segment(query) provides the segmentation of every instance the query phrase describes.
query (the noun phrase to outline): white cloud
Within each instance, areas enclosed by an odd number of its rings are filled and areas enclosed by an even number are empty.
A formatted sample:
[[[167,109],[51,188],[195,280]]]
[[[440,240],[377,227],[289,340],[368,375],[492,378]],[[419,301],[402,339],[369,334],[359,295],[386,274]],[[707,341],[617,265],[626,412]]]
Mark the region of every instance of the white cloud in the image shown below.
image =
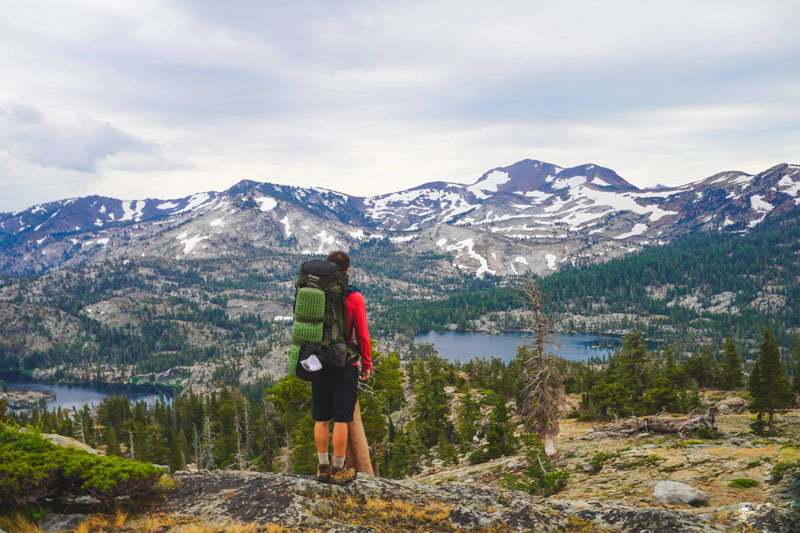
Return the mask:
[[[392,192],[431,179],[472,182],[489,169],[529,157],[567,166],[593,162],[612,168],[637,186],[686,183],[728,168],[756,172],[800,154],[797,100],[800,8],[796,2],[710,2],[639,3],[627,1],[462,3],[455,0],[417,3],[329,2],[86,2],[49,3],[33,0],[8,9],[0,21],[0,108],[0,179],[4,192],[0,210],[18,209],[35,202],[76,194],[99,193],[129,199],[148,197],[174,198],[203,190],[221,190],[244,178],[327,187],[358,195]],[[26,190],[34,183],[46,183],[39,191]]]

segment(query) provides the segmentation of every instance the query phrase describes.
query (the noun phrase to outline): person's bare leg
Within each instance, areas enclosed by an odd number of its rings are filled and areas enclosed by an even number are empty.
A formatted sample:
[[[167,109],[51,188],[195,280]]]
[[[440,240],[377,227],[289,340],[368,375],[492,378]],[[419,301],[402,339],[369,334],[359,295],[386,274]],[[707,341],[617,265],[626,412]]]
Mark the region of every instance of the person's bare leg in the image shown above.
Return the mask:
[[[329,421],[316,421],[314,429],[314,433],[317,450],[320,453],[327,453],[329,444]],[[334,443],[335,441],[335,431],[334,433]]]
[[[333,453],[334,457],[341,457],[345,456],[347,446],[348,430],[348,424],[343,422],[334,422],[333,435],[332,439],[333,443]]]

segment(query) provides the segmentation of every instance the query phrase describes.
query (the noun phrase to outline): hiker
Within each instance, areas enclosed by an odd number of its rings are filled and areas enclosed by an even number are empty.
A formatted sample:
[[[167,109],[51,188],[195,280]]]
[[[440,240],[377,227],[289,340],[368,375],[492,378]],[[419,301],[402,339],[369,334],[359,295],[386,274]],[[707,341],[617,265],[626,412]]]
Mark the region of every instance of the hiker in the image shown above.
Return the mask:
[[[341,368],[331,365],[325,366],[320,372],[320,376],[312,381],[312,417],[316,422],[314,431],[319,461],[316,480],[341,485],[347,484],[356,478],[356,470],[345,466],[345,458],[348,436],[348,423],[352,422],[356,403],[359,373],[362,381],[369,379],[372,364],[370,339],[367,323],[365,303],[362,294],[356,289],[348,286],[348,293],[346,298],[348,343],[356,339],[361,358],[360,373],[358,360]],[[349,274],[350,256],[342,251],[335,251],[328,255],[327,261],[336,264],[345,274]],[[332,438],[333,448],[332,465],[329,459],[329,423],[332,418],[334,422]]]

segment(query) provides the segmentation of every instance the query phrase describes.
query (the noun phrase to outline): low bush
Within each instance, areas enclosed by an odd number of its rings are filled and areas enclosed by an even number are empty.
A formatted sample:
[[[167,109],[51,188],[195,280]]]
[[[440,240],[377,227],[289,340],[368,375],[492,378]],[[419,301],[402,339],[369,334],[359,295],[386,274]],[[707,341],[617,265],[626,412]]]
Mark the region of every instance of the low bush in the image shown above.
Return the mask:
[[[602,470],[603,466],[607,460],[615,458],[619,456],[619,452],[599,452],[594,455],[590,461],[591,469],[591,473],[596,473]]]
[[[46,498],[57,501],[66,496],[90,495],[109,505],[119,496],[135,496],[139,498],[151,494],[162,471],[150,464],[140,463],[113,456],[99,456],[75,449],[57,446],[46,440],[38,433],[0,424],[0,509],[21,509],[34,505],[44,504]]]
[[[787,471],[796,468],[800,468],[800,459],[792,461],[782,461],[775,464],[772,469],[771,473],[773,482],[777,482],[781,480]]]
[[[687,439],[680,441],[676,442],[668,446],[669,448],[674,449],[682,449],[691,447],[698,444],[705,444],[705,441],[697,439]]]
[[[719,438],[720,435],[718,429],[703,427],[701,427],[696,429],[689,433],[689,437],[690,436],[696,439],[709,440],[713,440]]]
[[[749,478],[738,478],[728,483],[728,487],[739,488],[750,488],[758,486],[760,484],[757,480]]]
[[[500,481],[501,486],[514,490],[521,490],[533,494],[547,497],[557,493],[565,487],[569,478],[569,472],[565,469],[556,469],[544,451],[543,444],[537,434],[523,434],[520,438],[524,448],[527,461],[527,466],[521,475],[504,473]]]

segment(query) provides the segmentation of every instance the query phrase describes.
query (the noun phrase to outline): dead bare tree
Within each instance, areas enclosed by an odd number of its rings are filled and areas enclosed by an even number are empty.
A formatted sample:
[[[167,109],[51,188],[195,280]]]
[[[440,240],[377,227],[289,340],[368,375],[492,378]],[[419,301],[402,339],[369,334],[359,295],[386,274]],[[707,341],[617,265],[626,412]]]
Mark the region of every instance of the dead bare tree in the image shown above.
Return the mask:
[[[272,472],[272,459],[270,437],[270,420],[274,410],[273,404],[265,399],[263,399],[265,434],[265,467],[267,472]]]
[[[550,322],[541,310],[545,296],[531,275],[527,275],[523,280],[520,289],[531,314],[530,333],[531,343],[523,349],[526,356],[523,362],[523,416],[527,430],[538,433],[544,442],[545,453],[552,457],[556,452],[554,440],[560,430],[559,421],[563,413],[565,402],[563,380],[556,366],[556,360],[552,353],[546,355],[545,350]]]

